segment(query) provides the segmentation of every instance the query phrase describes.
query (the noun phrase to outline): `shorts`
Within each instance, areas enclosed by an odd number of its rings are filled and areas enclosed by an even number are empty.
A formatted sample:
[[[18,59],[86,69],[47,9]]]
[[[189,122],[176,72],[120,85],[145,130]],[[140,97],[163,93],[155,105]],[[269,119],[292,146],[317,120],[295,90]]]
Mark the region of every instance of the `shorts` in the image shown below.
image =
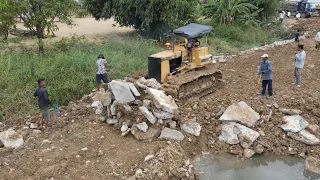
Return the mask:
[[[96,74],[96,83],[97,85],[100,84],[101,80],[105,83],[109,83],[107,73],[103,74]]]
[[[42,108],[40,109],[45,120],[49,121],[50,119],[50,108],[48,107],[44,107],[46,108]]]

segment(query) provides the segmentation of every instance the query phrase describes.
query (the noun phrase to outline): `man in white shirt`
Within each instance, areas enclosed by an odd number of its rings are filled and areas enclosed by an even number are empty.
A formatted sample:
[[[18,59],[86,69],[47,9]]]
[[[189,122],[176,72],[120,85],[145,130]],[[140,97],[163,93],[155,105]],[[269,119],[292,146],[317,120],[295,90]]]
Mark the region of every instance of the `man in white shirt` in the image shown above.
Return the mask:
[[[296,15],[296,18],[297,20],[301,18],[301,13],[299,11]]]
[[[279,17],[279,21],[282,22],[283,22],[284,17],[284,13],[282,12],[280,12]]]
[[[315,47],[318,51],[320,48],[320,32],[318,32],[315,37],[315,41],[316,45]]]
[[[295,85],[296,84],[298,88],[301,87],[302,71],[303,68],[305,63],[306,54],[304,50],[304,46],[300,44],[299,46],[298,44],[298,52],[295,56],[295,71],[294,76],[296,77],[296,81]]]
[[[98,57],[98,60],[96,62],[97,69],[96,76],[97,92],[98,91],[100,90],[100,86],[101,80],[105,83],[109,83],[107,74],[106,69],[107,62],[102,54],[101,53]]]
[[[291,16],[291,14],[289,10],[287,13],[287,17],[290,18]]]

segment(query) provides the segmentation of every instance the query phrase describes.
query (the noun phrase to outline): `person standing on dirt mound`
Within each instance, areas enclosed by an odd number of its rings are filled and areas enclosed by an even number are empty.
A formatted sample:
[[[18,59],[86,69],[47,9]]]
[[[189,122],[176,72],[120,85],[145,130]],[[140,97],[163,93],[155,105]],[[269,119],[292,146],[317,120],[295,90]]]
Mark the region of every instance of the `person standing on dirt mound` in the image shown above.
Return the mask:
[[[268,94],[270,97],[273,96],[272,81],[272,65],[268,58],[269,58],[268,54],[264,54],[260,57],[262,58],[262,62],[260,62],[258,75],[260,75],[262,80],[262,89],[261,96],[265,96],[267,87],[268,87]]]
[[[105,83],[109,83],[107,74],[106,70],[107,62],[104,57],[105,56],[101,54],[98,56],[98,60],[96,62],[97,69],[96,76],[97,91],[101,90],[100,89],[100,86],[101,80]]]
[[[295,56],[295,68],[294,75],[296,79],[296,83],[293,83],[297,85],[297,87],[301,87],[302,71],[303,68],[305,63],[306,54],[304,50],[304,45],[300,45],[302,44],[298,45],[298,52]]]
[[[52,105],[51,101],[49,99],[48,93],[45,87],[46,86],[45,79],[39,79],[38,82],[39,87],[35,90],[34,95],[36,97],[38,97],[38,105],[42,113],[42,117],[41,126],[45,126],[43,127],[46,128],[48,127],[48,122],[50,119],[50,105]]]

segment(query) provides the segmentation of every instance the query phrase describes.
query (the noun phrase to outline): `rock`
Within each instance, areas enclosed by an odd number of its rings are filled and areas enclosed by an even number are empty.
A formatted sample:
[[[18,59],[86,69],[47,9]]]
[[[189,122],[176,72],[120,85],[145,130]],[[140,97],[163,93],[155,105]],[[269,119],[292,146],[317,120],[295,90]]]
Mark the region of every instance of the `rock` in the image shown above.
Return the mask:
[[[157,117],[159,119],[172,119],[174,116],[175,115],[161,110],[159,109],[153,109],[152,111],[155,117]]]
[[[140,95],[139,91],[137,89],[134,85],[133,83],[128,83],[130,89],[134,96],[139,97]]]
[[[153,155],[147,155],[144,160],[144,162],[150,161],[150,160],[154,159],[155,156]]]
[[[0,141],[3,143],[4,147],[9,148],[18,148],[22,146],[23,146],[24,143],[23,136],[19,134],[11,128],[6,131],[2,132],[0,132]]]
[[[116,116],[119,120],[122,116],[122,113],[120,112],[118,112]]]
[[[143,171],[140,169],[138,169],[135,173],[135,177],[138,178],[143,178],[144,176]]]
[[[154,100],[154,104],[157,108],[161,109],[166,112],[168,112],[172,114],[174,114],[178,113],[178,107],[175,102],[173,98],[170,96],[164,95],[166,94],[162,91],[156,89],[148,88],[147,87],[147,92]]]
[[[112,125],[114,125],[118,123],[118,120],[116,119],[107,119],[107,124]]]
[[[86,147],[84,148],[82,148],[81,151],[87,151],[89,149]]]
[[[35,130],[37,129],[33,130],[33,134],[39,134],[43,132],[40,130]]]
[[[244,152],[243,153],[246,158],[251,158],[255,153],[256,152],[250,149],[244,149]]]
[[[215,133],[220,133],[222,130],[222,125],[218,125],[215,129]]]
[[[31,123],[30,125],[30,129],[37,129],[38,128],[38,124],[36,123]]]
[[[123,131],[121,135],[124,136],[128,135],[131,131],[131,129],[129,127],[124,133]]]
[[[265,136],[265,135],[264,131],[260,130],[259,133],[261,136]]]
[[[4,147],[4,145],[0,140],[0,148]]]
[[[159,139],[163,140],[167,140],[172,141],[170,140],[177,141],[182,141],[184,139],[184,135],[179,131],[172,129],[168,128],[164,128],[161,132]]]
[[[146,122],[141,122],[143,123],[140,123],[136,125],[139,130],[143,132],[147,132],[148,128],[148,124],[147,126]]]
[[[251,129],[245,126],[239,124],[235,124],[235,128],[234,130],[237,135],[240,142],[240,145],[244,148],[249,148],[252,144],[260,135],[258,132]]]
[[[143,100],[143,106],[149,109],[150,109],[152,101],[150,100]]]
[[[181,125],[181,129],[187,133],[188,133],[195,136],[199,136],[201,131],[201,127],[199,123],[191,121],[188,122]]]
[[[102,109],[103,107],[103,103],[102,105],[101,101],[94,101],[91,105],[92,108],[98,109]]]
[[[123,124],[121,128],[121,132],[123,133],[127,131],[128,130],[128,126],[125,124]]]
[[[290,132],[298,132],[306,128],[309,124],[306,120],[305,120],[299,115],[295,115],[291,116],[287,116],[283,117],[283,120],[287,123],[282,125],[281,124],[281,128],[285,131]]]
[[[129,86],[129,83],[125,82],[118,81],[114,80],[112,80],[109,84],[110,87],[114,96],[115,96],[116,101],[121,104],[124,104],[132,102],[136,99],[135,98],[133,95]]]
[[[147,129],[149,130],[146,132],[145,133],[140,131],[136,126],[132,126],[131,131],[131,132],[135,138],[141,141],[151,141],[159,137],[160,133],[160,131],[161,130],[157,129],[151,127]]]
[[[101,101],[101,102],[103,106],[107,106],[111,105],[112,97],[112,93],[109,91],[105,91],[104,89],[100,89],[100,91],[96,92],[92,99],[95,101]]]
[[[289,132],[288,131],[287,135],[292,138],[296,140],[306,144],[309,145],[316,145],[320,144],[320,140],[317,137],[305,130],[303,130],[297,133]]]
[[[154,124],[157,120],[157,119],[146,107],[142,106],[140,107],[139,108],[140,112],[146,117],[151,124]]]
[[[142,77],[138,79],[137,82],[146,86],[149,87],[156,89],[160,89],[161,88],[161,84],[155,79],[154,78],[148,79],[144,79],[146,78]]]
[[[215,118],[218,119],[221,117],[226,110],[226,108],[222,107],[216,115],[215,113]]]
[[[126,112],[132,112],[132,110],[131,106],[128,105],[128,104],[124,104],[121,106],[123,106]]]
[[[105,122],[106,121],[106,117],[102,116],[100,116],[99,119],[101,122]]]
[[[102,109],[96,109],[95,112],[96,115],[98,115],[102,114]]]
[[[254,148],[256,149],[254,149],[256,153],[260,154],[264,152],[264,147],[260,144],[259,144]]]
[[[313,125],[309,124],[309,127],[308,125],[307,130],[315,135],[319,134],[319,126],[316,124],[311,124]]]
[[[227,142],[225,143],[229,144],[238,144],[240,141],[241,146],[244,148],[249,148],[252,144],[260,135],[259,133],[247,127],[237,123],[228,123],[223,125],[222,126],[221,136],[220,134],[219,139],[221,141]]]
[[[238,138],[236,133],[234,131],[234,127],[235,123],[227,123],[222,125],[221,135],[219,136],[219,140],[222,141],[223,141],[228,144],[235,145],[233,144],[238,144],[240,142]]]
[[[276,103],[275,104],[274,102],[273,107],[277,109],[279,108],[279,105]]]
[[[290,116],[294,115],[298,115],[302,114],[302,111],[297,109],[286,109],[280,108],[279,111],[284,114],[288,115],[292,115]]]
[[[136,99],[133,103],[133,104],[138,105],[142,104],[140,103],[142,102],[138,99]]]
[[[110,108],[111,114],[112,116],[116,116],[117,114],[117,107],[119,103],[115,100],[112,104]]]
[[[309,171],[313,173],[320,174],[320,160],[317,159],[313,157],[307,157],[305,162],[306,166],[306,170]]]
[[[250,127],[254,126],[255,123],[260,119],[260,115],[256,112],[249,106],[244,102],[242,100],[241,102],[232,104],[232,105],[227,108],[227,109],[220,118],[219,120],[227,122],[233,121],[238,122],[247,126]]]
[[[171,129],[175,129],[177,126],[177,122],[176,121],[173,121],[169,122],[169,125]]]

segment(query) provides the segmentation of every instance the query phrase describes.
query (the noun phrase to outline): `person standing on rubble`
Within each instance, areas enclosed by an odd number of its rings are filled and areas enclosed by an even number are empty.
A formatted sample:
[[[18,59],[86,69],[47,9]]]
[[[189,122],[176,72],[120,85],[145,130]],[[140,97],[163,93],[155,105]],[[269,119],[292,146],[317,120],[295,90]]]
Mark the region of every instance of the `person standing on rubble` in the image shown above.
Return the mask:
[[[104,55],[100,54],[98,57],[98,60],[96,62],[97,70],[96,75],[96,79],[97,91],[101,90],[100,89],[100,86],[101,80],[105,83],[109,83],[108,78],[108,76],[106,71],[107,61],[105,60]]]
[[[268,54],[264,54],[260,57],[262,58],[262,62],[260,62],[258,75],[261,76],[262,82],[262,90],[260,95],[263,96],[265,96],[267,87],[268,87],[268,93],[269,97],[271,97],[273,96],[272,81],[272,65],[268,58]]]
[[[306,54],[304,50],[304,46],[300,44],[299,46],[298,44],[298,52],[295,56],[295,68],[294,75],[296,79],[296,83],[292,83],[295,84],[296,84],[299,89],[301,87],[302,71],[303,68],[305,63]]]

